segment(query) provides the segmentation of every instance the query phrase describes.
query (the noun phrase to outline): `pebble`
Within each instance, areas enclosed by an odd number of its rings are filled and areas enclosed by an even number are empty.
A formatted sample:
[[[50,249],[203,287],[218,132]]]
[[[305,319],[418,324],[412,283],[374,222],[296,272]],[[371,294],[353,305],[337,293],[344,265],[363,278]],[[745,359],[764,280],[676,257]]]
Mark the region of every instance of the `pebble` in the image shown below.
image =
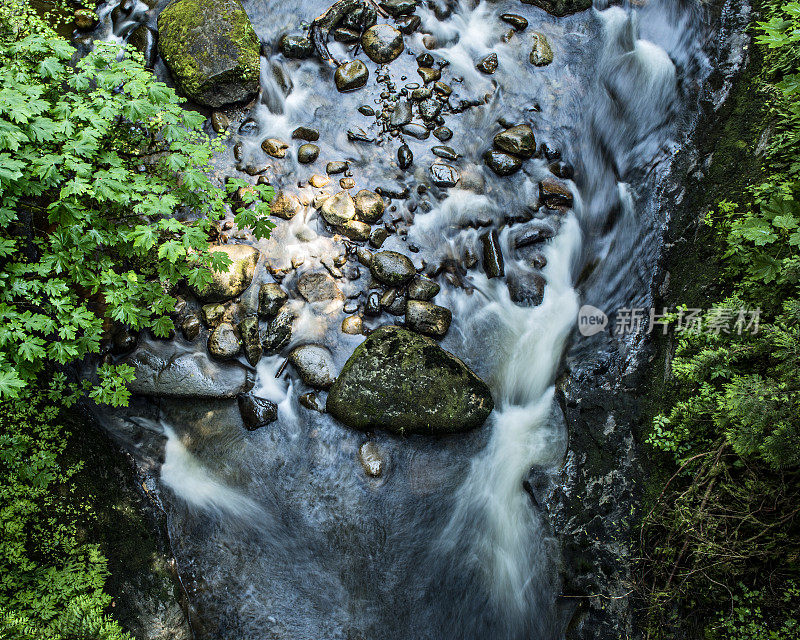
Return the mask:
[[[452,130],[445,126],[442,126],[437,128],[433,131],[433,135],[439,140],[443,142],[449,141],[453,136]]]
[[[458,171],[452,166],[445,164],[436,162],[431,165],[430,170],[431,179],[434,184],[440,187],[454,187],[457,183],[459,179]]]
[[[365,64],[361,61],[356,59],[350,62],[346,62],[338,67],[334,75],[334,80],[338,91],[343,92],[348,92],[356,90],[364,86],[368,80],[369,72]]]
[[[437,81],[441,79],[441,70],[427,67],[421,67],[416,70],[420,76],[425,84]]]
[[[223,133],[227,131],[230,125],[229,119],[223,112],[215,111],[212,115],[211,122],[213,130],[217,133]]]
[[[537,32],[533,34],[533,43],[529,58],[532,64],[539,67],[548,65],[553,62],[554,57],[552,49],[546,37],[541,33]]]
[[[493,52],[485,57],[476,65],[477,69],[483,73],[488,74],[494,74],[498,67],[498,59],[497,54]]]
[[[361,317],[357,315],[352,315],[344,318],[342,322],[341,329],[342,333],[350,335],[358,335],[362,333],[363,329],[363,321]]]
[[[299,163],[308,164],[314,162],[318,157],[321,149],[316,145],[311,143],[307,143],[300,146],[298,150],[297,156]]]
[[[432,152],[437,156],[446,160],[453,161],[457,160],[459,156],[453,148],[448,146],[442,145],[432,147]]]
[[[401,169],[404,170],[411,166],[413,162],[413,154],[411,150],[408,146],[404,144],[399,147],[397,153],[398,163]]]
[[[333,161],[326,164],[326,174],[333,175],[343,173],[348,169],[348,163],[340,161]]]
[[[369,441],[361,445],[359,449],[358,457],[364,471],[369,477],[379,477],[383,474],[384,464],[383,459],[379,448],[376,443]]]
[[[500,16],[500,19],[513,27],[516,31],[521,32],[525,30],[528,26],[528,21],[523,17],[519,15],[510,13],[505,13]]]
[[[285,158],[288,149],[288,145],[280,140],[273,138],[266,138],[261,144],[262,149],[269,155],[276,158]]]

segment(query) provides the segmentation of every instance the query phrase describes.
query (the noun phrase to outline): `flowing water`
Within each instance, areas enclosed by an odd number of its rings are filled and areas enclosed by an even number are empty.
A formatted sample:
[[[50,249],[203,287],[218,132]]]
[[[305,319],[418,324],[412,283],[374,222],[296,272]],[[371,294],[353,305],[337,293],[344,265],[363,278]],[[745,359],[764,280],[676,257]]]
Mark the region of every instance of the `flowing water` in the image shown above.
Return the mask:
[[[296,32],[328,6],[321,0],[250,1],[244,5],[264,46],[261,97],[246,114],[255,119],[250,132],[233,135],[216,164],[220,176],[236,174],[236,167],[267,162],[271,183],[310,201],[315,191],[304,182],[331,160],[348,160],[358,188],[410,189],[387,213],[396,231],[383,247],[407,253],[419,267],[444,264],[436,303],[452,308],[454,321],[441,346],[461,357],[490,384],[496,408],[484,427],[474,433],[436,439],[373,434],[387,467],[379,479],[364,475],[356,453],[367,437],[299,404],[298,397],[309,390],[290,370],[279,373],[282,357],[264,357],[257,367],[254,393],[279,403],[279,420],[253,433],[241,430],[236,403],[211,400],[139,400],[127,412],[102,418],[151,469],[168,515],[173,549],[194,610],[194,628],[199,637],[249,640],[259,638],[346,638],[548,640],[563,636],[563,621],[557,612],[559,549],[547,524],[546,511],[523,486],[532,468],[546,475],[560,466],[567,448],[567,429],[553,394],[568,343],[572,361],[597,348],[608,335],[587,340],[574,331],[578,308],[586,302],[607,311],[646,303],[667,215],[653,191],[696,119],[696,97],[712,69],[706,42],[716,35],[701,4],[679,0],[642,0],[614,5],[596,0],[594,9],[559,19],[515,0],[460,2],[417,9],[422,30],[405,38],[406,53],[380,73],[370,61],[370,82],[350,95],[335,91],[332,69],[315,60],[286,60],[275,46],[283,32]],[[414,56],[425,51],[423,33],[436,38],[432,53],[455,90],[444,116],[460,158],[452,163],[462,174],[457,189],[432,186],[428,173],[435,141],[403,136],[415,158],[407,173],[397,167],[398,140],[356,110],[365,103],[381,110],[381,92],[396,92],[418,81]],[[480,158],[502,126],[497,121],[532,124],[537,139],[575,167],[573,209],[563,212],[540,208],[537,183],[549,174],[548,160],[538,155],[512,177],[497,178]],[[289,270],[283,285],[290,291],[299,274],[328,264],[344,253],[343,242],[326,231],[315,209],[309,205],[291,221],[279,220],[271,239],[259,242],[243,233],[238,239],[257,244],[272,266]],[[310,305],[292,300],[298,315],[291,344],[326,343],[340,367],[363,337],[341,334],[342,302]],[[294,150],[281,162],[264,157],[259,145],[266,136],[287,140],[300,124],[320,130],[320,160],[311,167],[297,163]],[[489,279],[471,256],[481,255],[480,234],[497,228],[507,277]],[[539,306],[519,306],[512,299],[507,282],[523,282],[541,272],[547,284]],[[113,23],[107,6],[100,32],[123,41],[134,26],[157,15],[136,4],[130,15]],[[514,238],[534,224],[558,231],[535,255],[515,248]],[[538,69],[527,61],[533,31],[545,33],[554,48],[555,63]],[[368,273],[349,262],[339,286],[352,299],[368,287]],[[527,17],[529,28],[503,42],[508,26],[497,17],[507,11]],[[500,67],[491,77],[476,71],[475,61],[494,51]],[[350,142],[346,131],[362,127],[374,143]],[[349,56],[346,46],[332,42],[331,52],[337,60]],[[366,322],[370,328],[398,320],[386,314]],[[175,348],[152,339],[147,346],[163,351]],[[242,160],[233,159],[233,144],[242,144]]]

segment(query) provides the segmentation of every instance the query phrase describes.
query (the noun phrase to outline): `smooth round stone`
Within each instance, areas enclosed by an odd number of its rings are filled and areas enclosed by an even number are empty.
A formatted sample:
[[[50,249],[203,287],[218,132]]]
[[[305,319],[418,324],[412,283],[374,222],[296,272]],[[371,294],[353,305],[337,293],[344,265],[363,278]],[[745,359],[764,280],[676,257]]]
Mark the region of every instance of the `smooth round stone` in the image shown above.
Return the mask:
[[[292,139],[298,139],[310,142],[316,142],[319,138],[319,133],[317,130],[304,126],[300,126],[293,131],[291,135]]]
[[[309,179],[309,183],[312,187],[317,188],[322,188],[330,184],[331,180],[328,176],[324,176],[319,174],[315,174]]]
[[[406,323],[408,328],[419,333],[433,337],[443,337],[447,332],[452,320],[452,314],[450,310],[430,302],[418,300],[409,300],[407,304],[406,317]]]
[[[358,108],[359,113],[363,115],[368,117],[376,115],[374,110],[371,106],[367,105],[363,105]]]
[[[434,84],[434,90],[439,94],[445,97],[447,97],[451,95],[453,91],[449,84],[439,81]]]
[[[434,120],[440,113],[442,109],[442,103],[433,97],[422,100],[419,104],[419,113],[423,120]]]
[[[437,127],[433,132],[434,137],[443,142],[449,141],[453,136],[452,130],[445,126]]]
[[[521,168],[522,164],[521,159],[506,153],[495,151],[487,151],[484,155],[484,159],[487,165],[499,176],[507,176],[513,174]]]
[[[348,165],[346,162],[338,161],[333,161],[326,164],[326,174],[333,175],[343,173],[348,169]]]
[[[314,162],[318,157],[321,149],[316,145],[311,143],[307,143],[299,146],[297,157],[300,163],[306,164]]]
[[[552,49],[546,37],[541,33],[537,32],[533,34],[533,43],[529,58],[531,63],[536,66],[546,66],[553,62],[554,57]]]
[[[273,157],[278,158],[285,158],[288,149],[288,145],[282,141],[274,138],[267,138],[262,142],[261,146],[264,152]]]
[[[350,177],[344,177],[339,180],[340,187],[344,190],[348,190],[354,188],[356,184],[354,179]]]
[[[429,279],[422,276],[416,276],[411,282],[408,287],[408,298],[411,300],[418,300],[429,301],[439,293],[441,285]]]
[[[380,195],[373,191],[363,189],[356,194],[354,200],[356,213],[359,219],[370,224],[377,222],[383,214],[385,209],[385,204]]]
[[[376,226],[372,231],[369,238],[369,242],[372,247],[379,249],[383,244],[388,237],[389,234],[385,227],[381,226]]]
[[[432,151],[436,156],[449,161],[453,161],[457,160],[459,156],[455,150],[451,147],[442,145],[432,147]]]
[[[365,242],[370,238],[371,228],[369,224],[356,220],[349,220],[341,229],[342,233],[351,240],[358,242]]]
[[[223,133],[227,131],[230,125],[229,119],[223,112],[215,111],[212,115],[211,122],[213,130],[217,133]]]
[[[413,154],[411,150],[406,144],[399,146],[397,154],[398,159],[398,163],[401,169],[404,170],[411,166],[413,162]]]
[[[276,404],[265,398],[258,397],[251,394],[241,394],[238,398],[238,403],[241,415],[244,425],[248,430],[252,431],[264,426],[276,420],[278,416],[278,408]]]
[[[420,140],[424,140],[428,138],[431,132],[425,127],[419,124],[415,123],[410,123],[402,127],[402,132],[416,139]]]
[[[431,178],[434,184],[440,187],[454,187],[457,183],[459,179],[458,171],[453,167],[449,165],[437,162],[431,165],[430,170]]]
[[[361,39],[361,43],[365,53],[370,59],[379,64],[383,64],[388,63],[396,59],[404,50],[403,34],[398,30],[390,25],[386,24],[376,24],[365,31]]]
[[[407,100],[401,100],[396,103],[394,110],[389,118],[389,123],[392,128],[396,128],[401,127],[411,122],[412,118],[412,108],[411,103]]]
[[[418,88],[413,90],[411,96],[412,100],[417,101],[421,101],[431,97],[432,93],[431,88]]]
[[[329,198],[322,204],[321,211],[323,216],[328,223],[334,226],[343,226],[355,217],[356,211],[353,198],[346,191],[342,191]]]
[[[407,256],[393,251],[383,251],[374,254],[371,261],[370,268],[372,274],[376,279],[385,284],[391,286],[401,286],[410,280],[416,273],[413,263]]]
[[[338,67],[334,75],[334,80],[338,91],[343,92],[348,92],[353,91],[365,86],[369,76],[369,72],[365,64],[359,60],[354,60],[343,64]]]
[[[294,348],[289,357],[289,361],[295,368],[303,381],[310,386],[320,389],[327,389],[332,385],[335,378],[335,364],[329,351],[324,347],[317,345],[304,345]]]
[[[363,329],[363,321],[361,317],[357,315],[346,316],[342,322],[341,332],[350,335],[358,335],[362,333]]]
[[[498,67],[498,59],[497,54],[493,52],[485,57],[476,65],[477,69],[483,73],[491,75],[491,74],[495,73]]]
[[[494,145],[499,149],[506,152],[526,158],[533,156],[536,150],[536,144],[532,128],[527,123],[510,128],[505,131],[498,133],[494,138]]]
[[[528,21],[523,17],[519,15],[510,13],[505,13],[500,16],[500,19],[513,27],[516,31],[521,32],[525,30],[528,26]]]

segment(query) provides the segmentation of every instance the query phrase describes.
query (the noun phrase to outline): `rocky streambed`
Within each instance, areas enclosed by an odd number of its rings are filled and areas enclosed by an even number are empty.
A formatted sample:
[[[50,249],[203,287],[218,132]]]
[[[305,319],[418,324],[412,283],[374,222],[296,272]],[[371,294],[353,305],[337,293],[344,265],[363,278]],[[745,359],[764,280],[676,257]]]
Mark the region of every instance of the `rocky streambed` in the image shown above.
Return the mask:
[[[639,337],[606,332],[586,340],[573,329],[582,302],[612,312],[649,301],[669,205],[657,197],[679,149],[688,146],[703,82],[721,65],[732,6],[709,12],[693,2],[592,3],[588,0],[457,2],[289,0],[283,3],[193,0],[153,3],[125,0],[75,18],[82,47],[101,37],[138,47],[156,75],[177,88],[207,118],[207,131],[225,144],[212,169],[220,185],[233,177],[274,187],[272,236],[259,241],[229,215],[217,228],[214,250],[228,253],[233,265],[204,290],[181,289],[174,317],[178,333],[165,341],[117,327],[107,357],[136,368],[131,408],[98,413],[98,419],[137,461],[145,482],[164,510],[193,633],[197,638],[499,638],[615,637],[622,624],[601,625],[571,598],[590,590],[571,560],[596,573],[576,508],[603,510],[604,494],[580,495],[582,459],[580,398],[594,389],[616,385],[597,369],[596,354],[635,353]],[[592,473],[627,476],[632,448],[623,462],[611,456]]]

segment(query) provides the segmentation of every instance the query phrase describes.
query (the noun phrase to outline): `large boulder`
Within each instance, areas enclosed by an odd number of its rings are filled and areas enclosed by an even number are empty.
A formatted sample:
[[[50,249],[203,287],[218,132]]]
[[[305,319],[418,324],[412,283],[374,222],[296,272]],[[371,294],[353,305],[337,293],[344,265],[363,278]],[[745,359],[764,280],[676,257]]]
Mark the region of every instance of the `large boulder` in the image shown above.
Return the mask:
[[[129,384],[130,391],[135,394],[158,397],[224,399],[233,398],[253,387],[253,381],[244,367],[236,363],[222,363],[211,360],[206,353],[177,353],[173,350],[162,351],[148,348],[143,348],[135,352],[124,361],[135,368],[135,380]]]
[[[239,0],[177,0],[165,8],[158,18],[158,49],[180,88],[189,98],[201,104],[216,107],[249,99],[258,91],[260,70],[259,40]]]
[[[586,10],[592,7],[593,0],[521,0],[525,4],[532,4],[544,10],[553,15],[560,17],[570,14]]]
[[[231,261],[227,270],[220,272],[213,272],[212,282],[202,290],[195,290],[196,295],[205,302],[221,302],[238,296],[246,290],[251,284],[260,255],[258,250],[247,245],[226,245],[211,248],[211,253],[222,252],[227,254]]]
[[[398,434],[446,434],[466,431],[480,427],[493,409],[493,401],[488,386],[458,358],[439,347],[433,340],[397,326],[384,326],[375,331],[354,351],[331,388],[327,400],[327,411],[346,425],[363,430],[382,428]]]

